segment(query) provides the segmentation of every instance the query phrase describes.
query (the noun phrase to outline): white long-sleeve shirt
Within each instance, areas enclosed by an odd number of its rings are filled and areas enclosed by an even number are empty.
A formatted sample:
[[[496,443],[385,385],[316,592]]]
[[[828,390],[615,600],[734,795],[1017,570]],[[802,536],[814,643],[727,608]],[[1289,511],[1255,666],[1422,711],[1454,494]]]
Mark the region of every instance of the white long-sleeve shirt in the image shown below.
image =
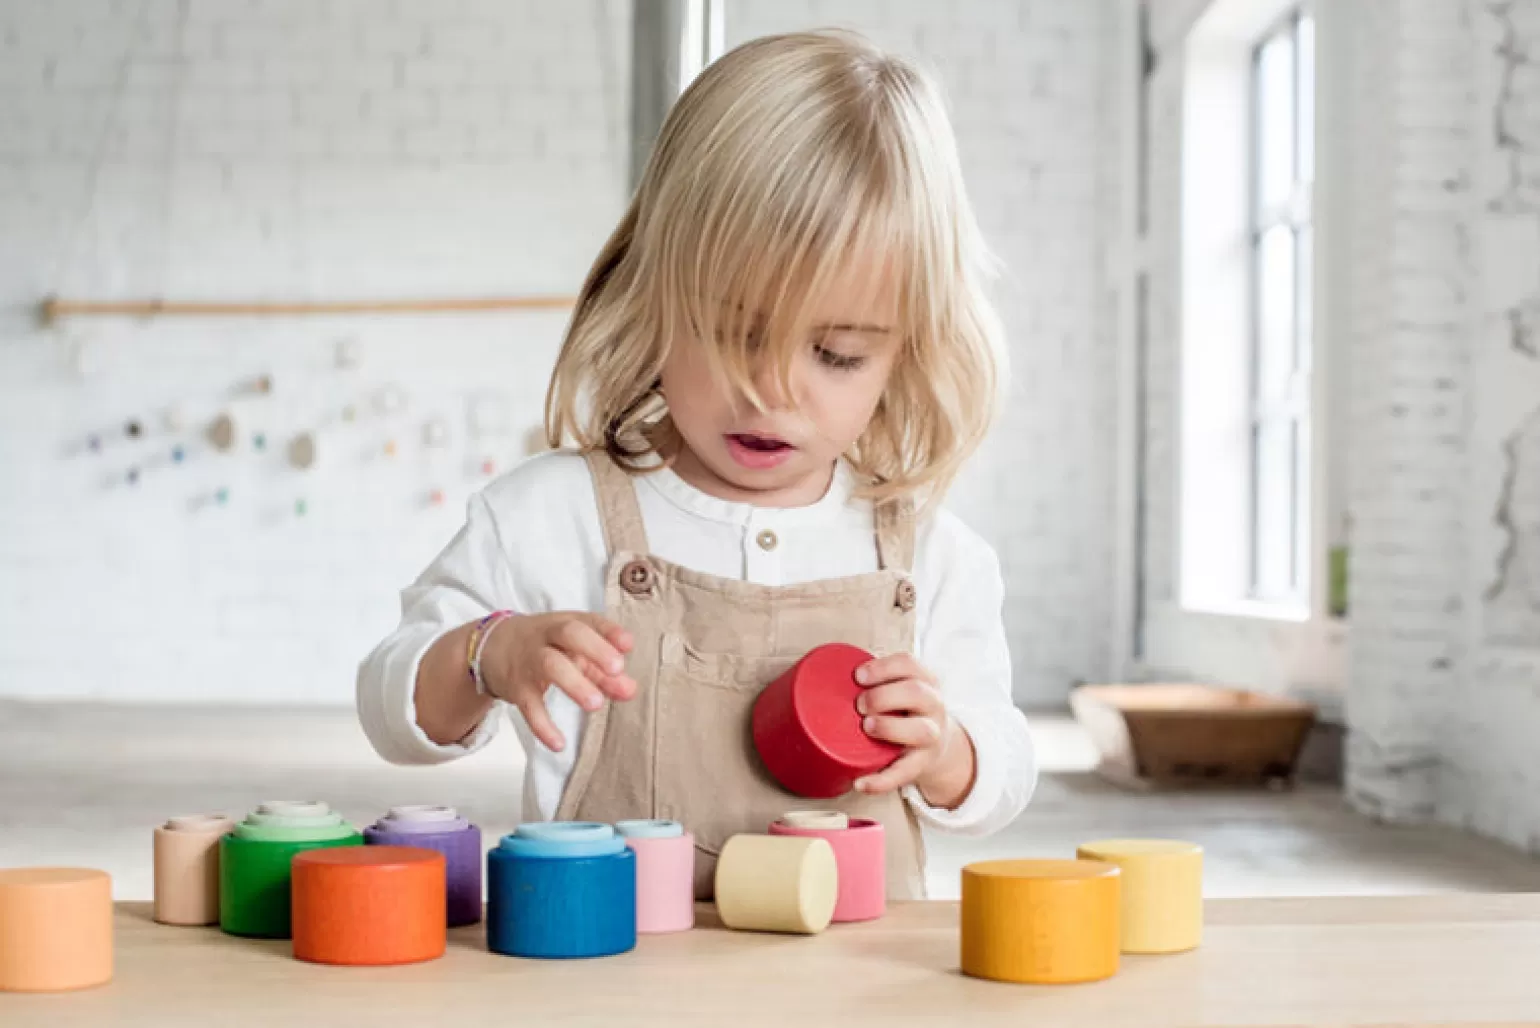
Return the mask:
[[[359,665],[357,699],[361,724],[376,751],[395,764],[434,764],[454,759],[485,746],[498,729],[497,709],[460,744],[438,745],[417,724],[413,693],[421,658],[439,636],[499,608],[527,614],[565,610],[603,613],[606,552],[592,478],[584,459],[567,451],[530,457],[470,498],[465,525],[403,594],[401,622]],[[988,544],[945,510],[917,522],[913,579],[917,592],[915,658],[936,676],[949,711],[974,740],[977,766],[973,789],[956,809],[933,808],[912,786],[902,792],[923,823],[939,830],[983,836],[1005,826],[1023,810],[1036,785],[1037,767],[1025,717],[1012,703],[1010,662],[1001,618],[1002,586],[997,559]],[[878,562],[871,502],[852,497],[855,480],[844,463],[821,501],[798,508],[762,508],[708,496],[666,469],[634,479],[649,545],[654,556],[703,573],[774,586],[876,571]],[[568,744],[556,753],[537,741],[515,707],[501,702],[527,754],[522,805],[525,819],[551,819],[574,761],[586,713],[559,689],[550,688],[544,702]],[[768,552],[753,542],[767,528],[781,541]]]

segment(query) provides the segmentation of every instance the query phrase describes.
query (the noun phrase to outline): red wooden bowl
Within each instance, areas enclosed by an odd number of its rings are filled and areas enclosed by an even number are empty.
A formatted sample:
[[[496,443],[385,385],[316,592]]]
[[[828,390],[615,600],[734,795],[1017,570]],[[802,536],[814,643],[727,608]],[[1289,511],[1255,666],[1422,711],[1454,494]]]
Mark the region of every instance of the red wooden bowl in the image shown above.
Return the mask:
[[[903,751],[898,745],[871,738],[863,729],[856,703],[864,689],[853,677],[858,667],[873,659],[872,655],[854,646],[835,643],[814,648],[791,669],[767,686],[755,701],[752,723],[754,744],[763,764],[778,783],[795,795],[810,798],[831,798],[850,792],[856,779],[883,769]]]

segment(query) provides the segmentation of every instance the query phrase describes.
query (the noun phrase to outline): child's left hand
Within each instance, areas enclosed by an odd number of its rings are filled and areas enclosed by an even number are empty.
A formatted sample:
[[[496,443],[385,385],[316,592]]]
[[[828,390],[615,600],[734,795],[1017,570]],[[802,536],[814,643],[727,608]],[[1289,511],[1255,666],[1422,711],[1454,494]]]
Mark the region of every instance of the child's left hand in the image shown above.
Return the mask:
[[[857,682],[868,689],[858,700],[858,710],[863,716],[863,727],[869,736],[905,747],[905,752],[884,770],[856,781],[858,792],[877,794],[915,784],[930,805],[951,809],[961,803],[972,789],[976,759],[968,733],[949,716],[933,675],[908,653],[872,660],[857,670]]]

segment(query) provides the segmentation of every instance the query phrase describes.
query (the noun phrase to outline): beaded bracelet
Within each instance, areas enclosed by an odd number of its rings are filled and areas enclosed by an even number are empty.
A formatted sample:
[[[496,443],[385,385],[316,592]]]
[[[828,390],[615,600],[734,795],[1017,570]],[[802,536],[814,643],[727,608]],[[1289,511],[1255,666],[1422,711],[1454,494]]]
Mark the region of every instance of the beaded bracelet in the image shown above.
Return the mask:
[[[508,610],[499,610],[491,613],[479,621],[473,629],[468,641],[467,650],[467,668],[479,696],[487,696],[488,692],[481,670],[481,661],[486,642],[494,628],[503,621],[513,616],[513,612]]]

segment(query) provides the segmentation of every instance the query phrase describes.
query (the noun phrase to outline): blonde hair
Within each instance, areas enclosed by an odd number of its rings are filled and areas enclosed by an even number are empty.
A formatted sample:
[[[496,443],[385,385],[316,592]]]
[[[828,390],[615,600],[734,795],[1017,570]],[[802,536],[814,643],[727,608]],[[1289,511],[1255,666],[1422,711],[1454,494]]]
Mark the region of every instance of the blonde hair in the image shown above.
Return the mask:
[[[896,277],[901,350],[874,417],[847,457],[874,500],[943,493],[992,423],[1005,368],[1000,330],[981,283],[991,260],[969,206],[951,129],[936,85],[917,68],[847,31],[823,31],[763,37],[738,46],[702,71],[669,112],[633,199],[584,281],[549,385],[545,431],[553,448],[571,438],[584,450],[605,448],[619,464],[634,471],[657,465],[676,440],[657,382],[671,344],[714,340],[706,349],[719,380],[763,408],[752,382],[759,360],[775,359],[786,388],[794,353],[810,343],[811,302],[855,256],[877,257],[868,266]]]

